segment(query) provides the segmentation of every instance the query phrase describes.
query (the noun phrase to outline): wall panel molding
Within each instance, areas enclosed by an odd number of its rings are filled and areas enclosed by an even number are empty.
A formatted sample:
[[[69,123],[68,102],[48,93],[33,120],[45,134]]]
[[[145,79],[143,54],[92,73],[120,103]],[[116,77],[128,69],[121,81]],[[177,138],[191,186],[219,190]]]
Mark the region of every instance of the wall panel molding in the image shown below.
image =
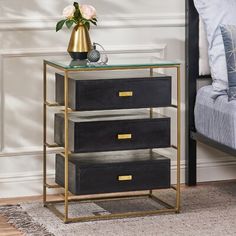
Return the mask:
[[[93,27],[94,29],[107,28],[129,28],[152,27],[185,27],[185,13],[167,13],[165,14],[157,14],[153,15],[141,14],[123,15],[117,16],[112,15],[100,16],[99,19],[98,27]],[[8,19],[0,17],[0,31],[14,31],[37,30],[55,30],[56,22],[62,18],[59,15],[54,17],[46,17],[34,18],[30,17],[22,18],[8,18]]]
[[[66,53],[67,48],[65,47],[62,47],[58,48],[34,48],[26,49],[28,48],[16,49],[12,49],[0,50],[0,55],[3,59],[7,57],[27,57],[54,56],[59,56],[68,55],[67,51]],[[133,44],[131,45],[103,45],[106,50],[107,54],[112,54],[143,53],[161,53],[161,58],[163,54],[164,55],[167,45],[165,44],[145,44],[147,45],[142,44],[142,45]]]

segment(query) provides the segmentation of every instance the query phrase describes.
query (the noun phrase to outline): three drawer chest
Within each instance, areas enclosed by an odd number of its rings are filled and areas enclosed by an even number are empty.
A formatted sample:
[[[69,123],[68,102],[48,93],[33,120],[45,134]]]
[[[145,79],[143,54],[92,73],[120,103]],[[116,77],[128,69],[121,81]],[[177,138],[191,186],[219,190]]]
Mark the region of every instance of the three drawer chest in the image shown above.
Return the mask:
[[[152,215],[164,212],[179,212],[180,206],[180,64],[176,62],[167,62],[153,59],[143,62],[135,63],[131,60],[126,63],[93,66],[85,65],[72,66],[65,62],[44,61],[44,187],[44,205],[50,209],[66,223],[72,222],[138,216]],[[69,211],[69,203],[74,200],[79,202],[90,201],[94,202],[104,200],[125,199],[131,197],[147,197],[162,205],[161,209],[156,209],[145,211],[122,212],[99,215],[71,217]],[[177,145],[171,144],[171,118],[157,113],[153,108],[167,108],[170,107],[176,109],[177,121]],[[172,148],[176,149],[177,171],[175,187],[171,183],[171,160],[163,155],[158,154],[158,148]],[[48,150],[55,147],[62,148],[57,151],[55,162],[55,184],[49,184],[47,178],[47,168]],[[55,102],[49,102],[47,98],[47,67],[56,68],[55,79]],[[54,143],[47,143],[47,111],[51,106],[60,108],[54,115]],[[163,74],[159,74],[153,70],[158,68],[171,69],[176,70],[177,104],[172,104],[172,89],[173,77]],[[167,203],[153,194],[154,189],[173,189],[176,198],[175,205]],[[47,192],[48,188],[63,189],[63,200],[49,201]],[[59,211],[55,204],[64,203],[64,212]]]

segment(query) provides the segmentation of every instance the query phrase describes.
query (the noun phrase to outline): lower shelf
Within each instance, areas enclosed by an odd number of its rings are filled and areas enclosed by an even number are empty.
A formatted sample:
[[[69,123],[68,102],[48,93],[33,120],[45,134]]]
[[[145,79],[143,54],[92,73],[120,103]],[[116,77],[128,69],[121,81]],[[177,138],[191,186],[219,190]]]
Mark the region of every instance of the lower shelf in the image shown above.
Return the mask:
[[[47,207],[56,215],[62,220],[66,223],[77,222],[83,222],[95,220],[115,219],[119,218],[130,217],[135,217],[152,215],[156,215],[162,213],[179,213],[179,209],[174,206],[169,204],[157,197],[152,194],[133,194],[135,195],[102,197],[98,197],[95,199],[80,198],[70,202],[68,207],[70,213],[66,218],[63,211],[64,209],[64,201],[48,201],[45,207]]]
[[[74,154],[69,157],[69,183],[68,187],[70,192],[76,195],[93,194],[118,192],[146,190],[166,188],[170,188],[170,159],[162,156],[156,153],[150,152],[150,150],[138,150],[134,151],[124,151],[100,153]],[[64,157],[58,153],[56,156],[56,183],[64,187]]]

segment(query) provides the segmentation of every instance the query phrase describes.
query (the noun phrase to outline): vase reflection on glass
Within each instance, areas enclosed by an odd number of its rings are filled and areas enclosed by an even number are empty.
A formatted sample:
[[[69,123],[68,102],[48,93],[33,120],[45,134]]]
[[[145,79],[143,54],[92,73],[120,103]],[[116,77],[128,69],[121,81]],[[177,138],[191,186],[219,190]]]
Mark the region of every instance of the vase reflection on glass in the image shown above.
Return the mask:
[[[83,60],[87,59],[87,54],[92,48],[92,46],[89,34],[88,29],[84,24],[80,23],[75,26],[72,32],[68,47],[67,51],[74,60]]]

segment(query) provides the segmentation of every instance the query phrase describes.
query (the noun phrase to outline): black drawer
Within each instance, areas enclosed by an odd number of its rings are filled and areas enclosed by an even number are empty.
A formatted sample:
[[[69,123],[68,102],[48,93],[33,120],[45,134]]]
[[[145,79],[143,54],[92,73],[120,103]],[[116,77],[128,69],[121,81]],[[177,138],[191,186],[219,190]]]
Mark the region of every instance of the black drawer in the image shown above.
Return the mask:
[[[157,75],[157,74],[150,78],[147,73],[142,71],[138,74],[130,75],[122,74],[123,75],[113,73],[107,74],[108,73],[100,74],[98,73],[90,77],[89,75],[71,75],[69,81],[69,107],[75,110],[85,111],[94,110],[124,109],[154,107],[165,107],[171,105],[171,76]],[[64,104],[64,76],[60,74],[56,74],[56,101],[60,104]]]
[[[165,188],[170,188],[170,159],[167,158],[154,153],[150,154],[150,152],[146,150],[136,151],[111,152],[103,153],[93,153],[72,155],[69,159],[69,191],[75,195],[105,193],[127,191],[147,190]],[[64,157],[57,153],[56,158],[56,183],[64,187]]]
[[[96,115],[95,118],[90,115],[87,120],[86,116],[82,117],[79,117],[71,115],[69,119],[69,150],[76,153],[88,152],[122,150],[156,148],[170,147],[170,118],[159,115],[155,115],[154,118],[150,119],[147,114],[140,115],[119,116],[113,115],[107,116],[100,118],[105,120],[99,120]],[[54,138],[56,143],[62,146],[64,145],[64,116],[61,114],[55,114],[55,127]]]

